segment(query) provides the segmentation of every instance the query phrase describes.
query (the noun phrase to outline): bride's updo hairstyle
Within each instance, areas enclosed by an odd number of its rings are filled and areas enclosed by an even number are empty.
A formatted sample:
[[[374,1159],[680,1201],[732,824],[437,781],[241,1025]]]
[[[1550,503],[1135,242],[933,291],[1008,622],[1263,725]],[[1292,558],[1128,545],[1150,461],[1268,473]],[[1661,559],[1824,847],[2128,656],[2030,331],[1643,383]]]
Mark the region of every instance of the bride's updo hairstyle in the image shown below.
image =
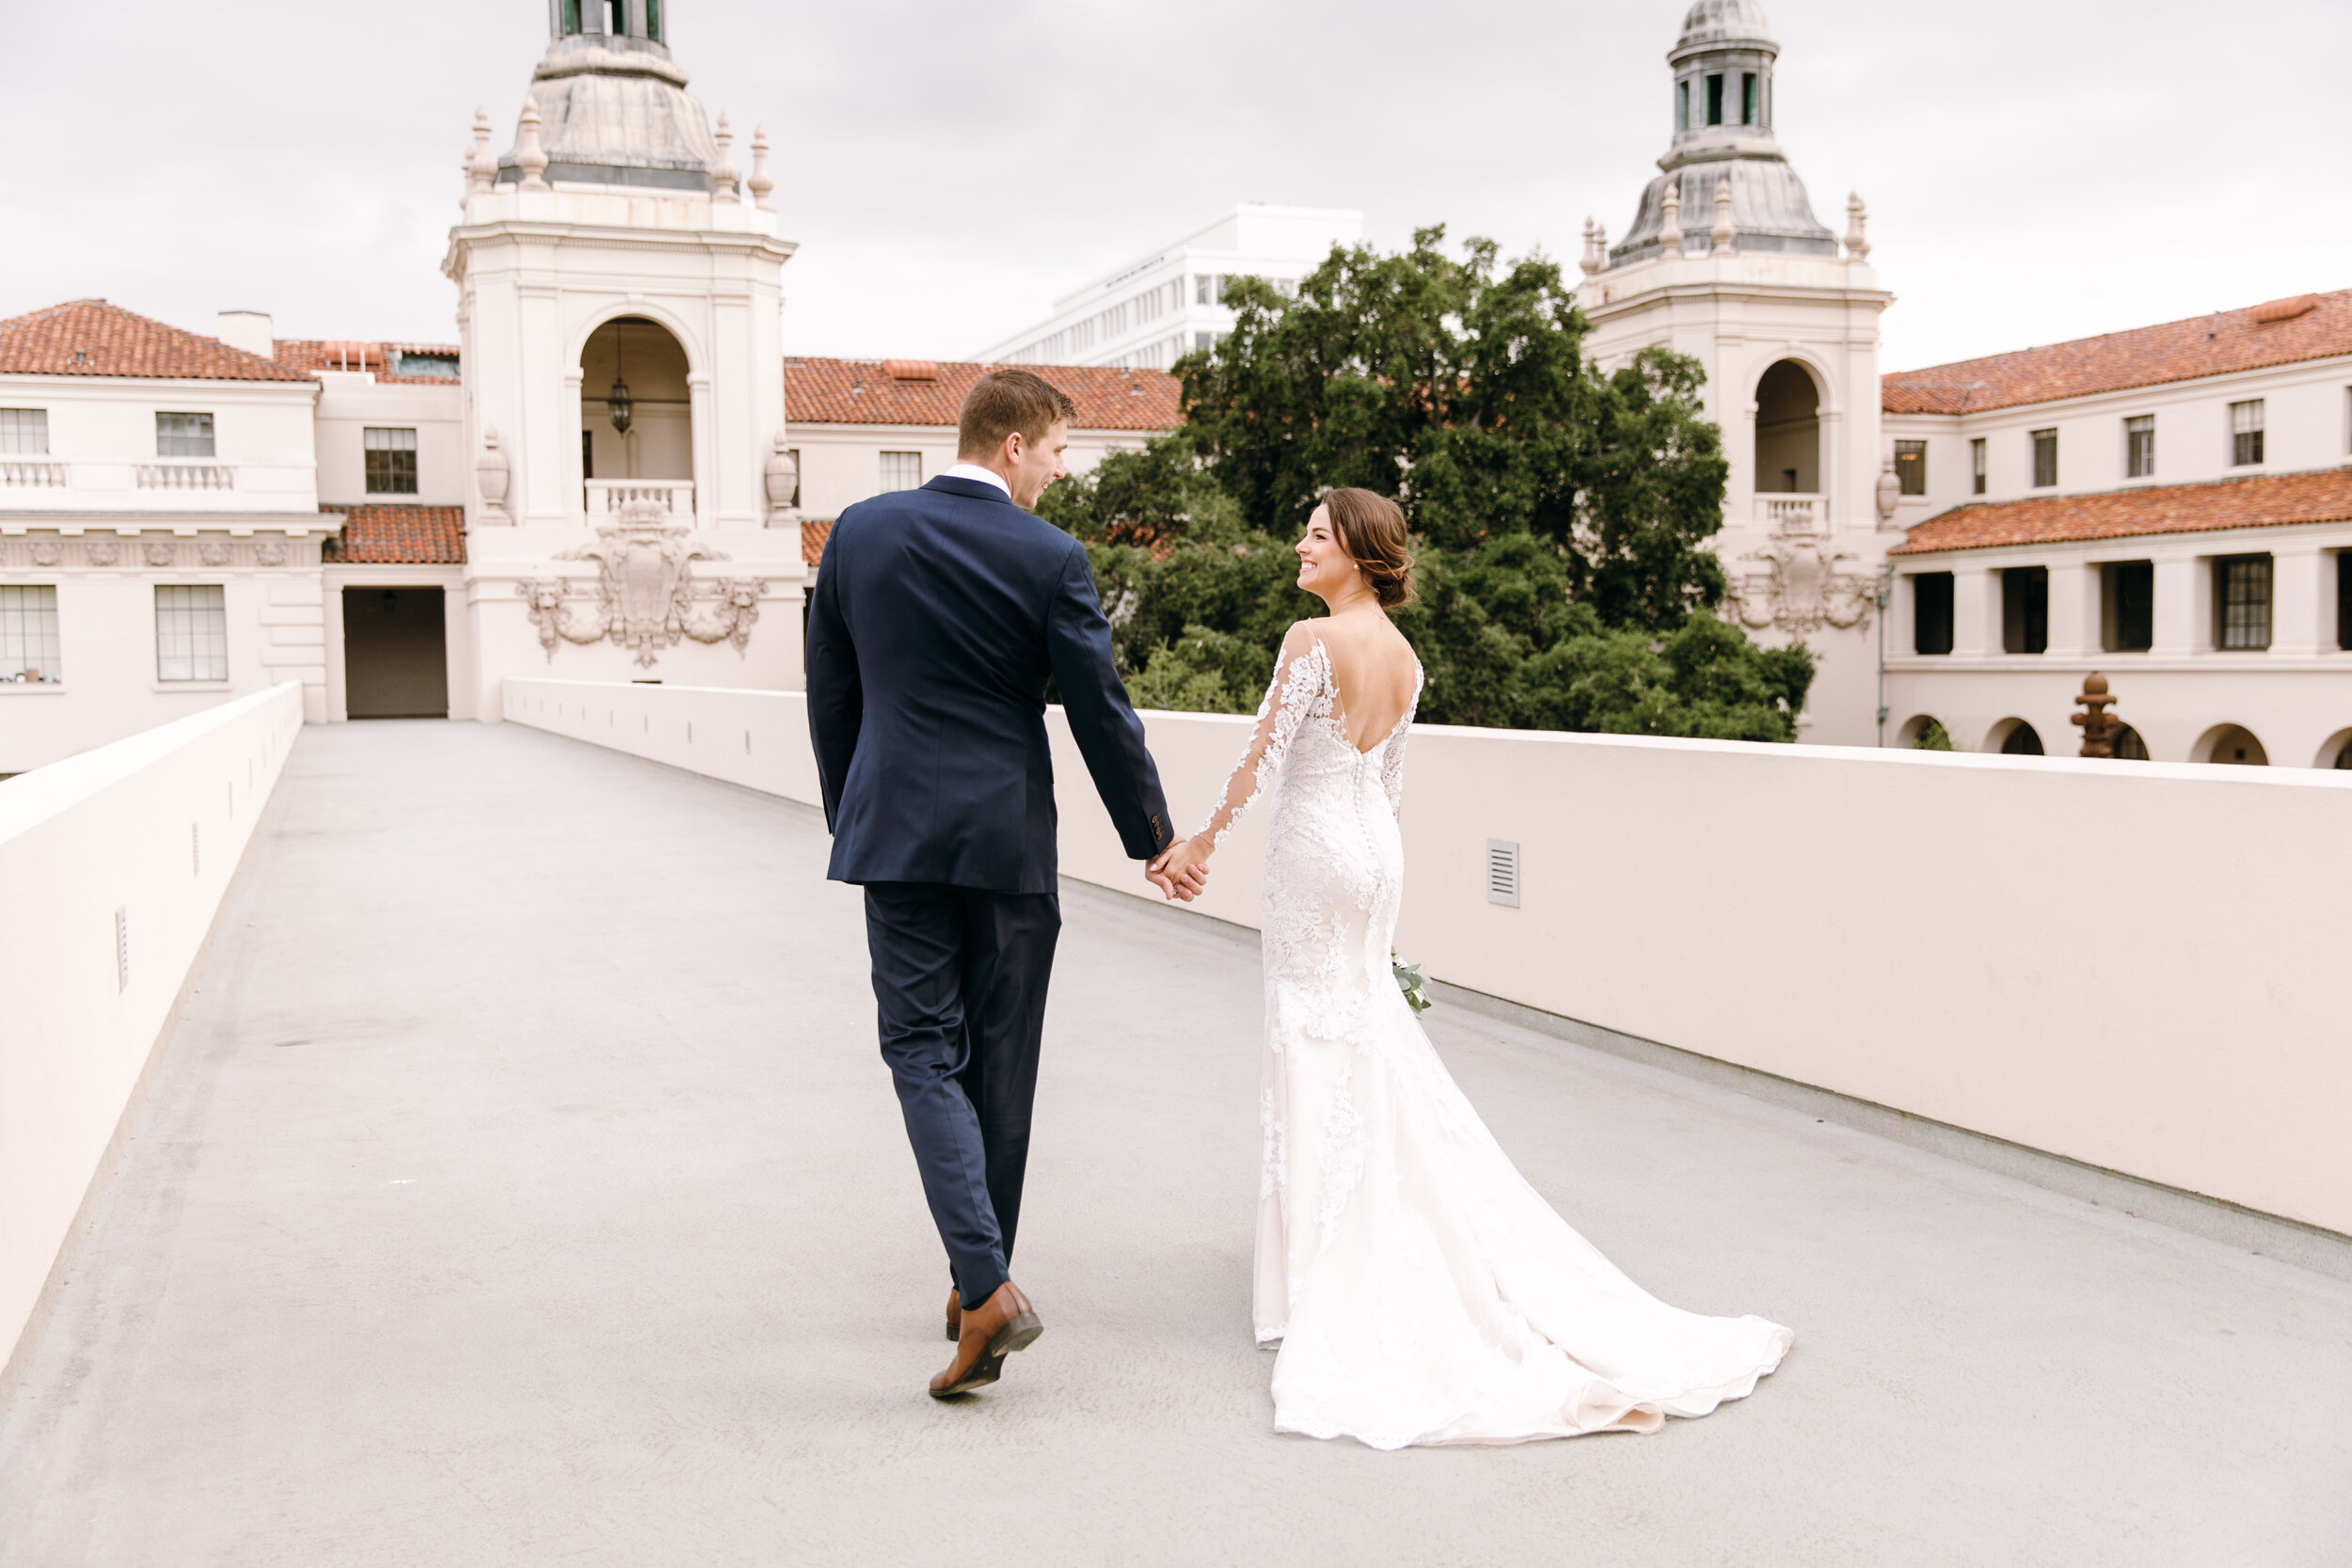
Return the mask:
[[[1405,515],[1393,500],[1368,489],[1336,488],[1324,494],[1322,504],[1327,508],[1339,542],[1362,571],[1383,609],[1393,609],[1412,602],[1415,596],[1412,581],[1413,562]]]

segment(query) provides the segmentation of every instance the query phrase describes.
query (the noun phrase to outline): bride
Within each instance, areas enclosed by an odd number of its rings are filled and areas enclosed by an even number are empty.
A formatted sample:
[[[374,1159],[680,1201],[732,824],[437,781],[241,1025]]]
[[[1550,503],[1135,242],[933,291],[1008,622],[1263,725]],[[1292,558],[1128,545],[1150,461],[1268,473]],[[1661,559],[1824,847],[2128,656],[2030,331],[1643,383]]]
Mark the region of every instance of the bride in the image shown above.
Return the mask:
[[[1399,818],[1406,739],[1422,679],[1413,650],[1385,613],[1411,598],[1406,522],[1395,503],[1366,489],[1338,489],[1318,505],[1298,546],[1298,585],[1326,601],[1328,616],[1291,626],[1248,744],[1207,825],[1152,868],[1176,877],[1208,857],[1251,800],[1270,796],[1262,912],[1267,1027],[1260,1106],[1263,1135],[1253,1300],[1258,1343],[1279,1348],[1272,1383],[1278,1430],[1391,1449],[1416,1444],[1505,1443],[1608,1431],[1656,1432],[1666,1416],[1702,1417],[1774,1370],[1793,1341],[1790,1330],[1756,1317],[1707,1318],[1667,1306],[1643,1291],[1564,1221],[1518,1172],[1445,1069],[1392,977],[1391,957],[1405,869]]]

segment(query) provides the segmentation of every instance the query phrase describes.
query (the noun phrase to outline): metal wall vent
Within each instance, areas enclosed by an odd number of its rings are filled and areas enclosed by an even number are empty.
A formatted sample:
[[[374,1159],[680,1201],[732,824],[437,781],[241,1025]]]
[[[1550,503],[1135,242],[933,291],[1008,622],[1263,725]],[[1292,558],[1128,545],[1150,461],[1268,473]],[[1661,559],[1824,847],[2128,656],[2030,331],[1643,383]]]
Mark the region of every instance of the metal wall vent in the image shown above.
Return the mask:
[[[1520,906],[1520,878],[1519,847],[1517,842],[1490,840],[1486,842],[1486,898],[1489,903],[1516,909]]]

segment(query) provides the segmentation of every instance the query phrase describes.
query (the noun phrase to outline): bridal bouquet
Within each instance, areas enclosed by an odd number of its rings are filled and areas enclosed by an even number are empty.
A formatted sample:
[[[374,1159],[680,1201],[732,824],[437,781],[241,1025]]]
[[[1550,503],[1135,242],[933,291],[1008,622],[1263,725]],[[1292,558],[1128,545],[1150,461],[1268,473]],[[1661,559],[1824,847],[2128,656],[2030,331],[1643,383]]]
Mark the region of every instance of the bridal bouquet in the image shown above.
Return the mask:
[[[1427,981],[1419,964],[1407,964],[1391,953],[1393,975],[1408,1005],[1416,1014],[1426,1011],[1432,1005],[1423,989]]]

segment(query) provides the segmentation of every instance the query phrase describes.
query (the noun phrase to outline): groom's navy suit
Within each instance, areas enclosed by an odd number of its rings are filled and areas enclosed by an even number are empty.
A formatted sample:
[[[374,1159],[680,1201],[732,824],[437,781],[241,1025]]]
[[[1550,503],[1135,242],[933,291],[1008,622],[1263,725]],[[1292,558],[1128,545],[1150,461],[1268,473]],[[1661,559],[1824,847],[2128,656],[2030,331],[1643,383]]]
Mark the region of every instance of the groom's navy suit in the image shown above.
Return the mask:
[[[1083,546],[983,482],[946,476],[847,508],[829,535],[813,593],[806,634],[808,713],[833,847],[829,877],[864,886],[882,1047],[961,1301],[977,1307],[1004,1282],[1017,1224],[1048,978],[1059,923],[1052,762],[1042,714],[1050,676],[1093,780],[1130,856],[1146,860],[1174,841],[1155,768],[1120,680]]]

